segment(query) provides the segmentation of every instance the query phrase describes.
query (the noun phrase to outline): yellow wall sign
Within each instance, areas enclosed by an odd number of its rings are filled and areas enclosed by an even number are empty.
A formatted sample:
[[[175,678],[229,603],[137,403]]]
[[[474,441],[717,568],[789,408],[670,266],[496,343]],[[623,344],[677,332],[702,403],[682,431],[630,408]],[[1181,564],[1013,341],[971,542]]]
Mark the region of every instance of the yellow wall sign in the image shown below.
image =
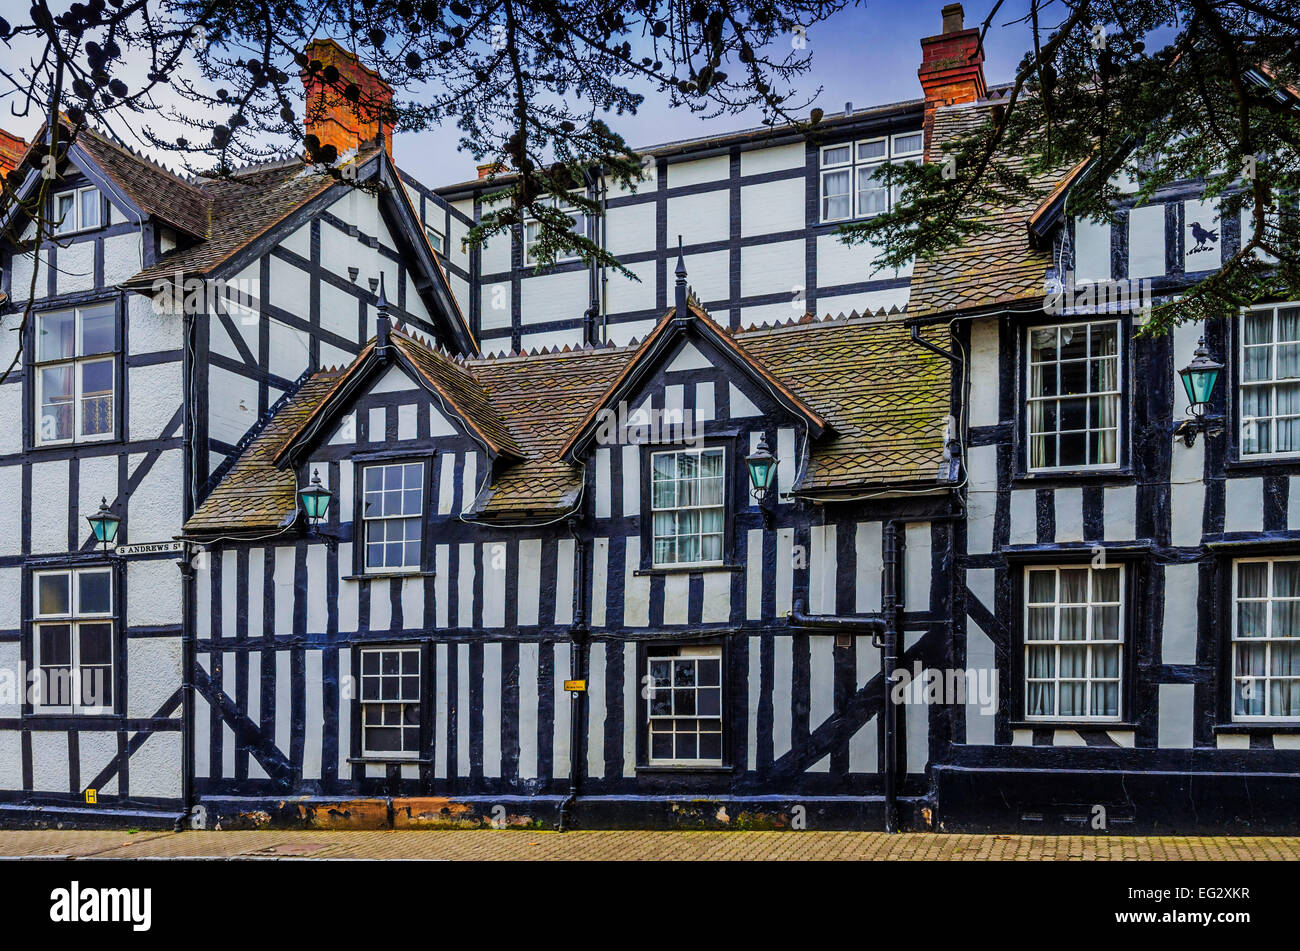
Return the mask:
[[[564,683],[564,690],[572,692],[585,692],[587,688],[586,680],[566,680]]]
[[[97,790],[92,788],[87,788],[85,791],[85,803],[92,805],[97,804]]]

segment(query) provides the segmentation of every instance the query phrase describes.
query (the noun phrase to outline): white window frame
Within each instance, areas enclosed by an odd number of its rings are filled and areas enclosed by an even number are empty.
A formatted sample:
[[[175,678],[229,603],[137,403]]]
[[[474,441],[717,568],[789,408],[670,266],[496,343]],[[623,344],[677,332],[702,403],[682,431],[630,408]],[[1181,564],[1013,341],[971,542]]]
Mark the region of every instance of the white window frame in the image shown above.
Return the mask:
[[[678,568],[718,566],[725,563],[727,548],[727,522],[729,482],[728,454],[725,446],[707,446],[697,449],[679,448],[650,453],[650,458],[648,507],[650,512],[650,562],[654,568]],[[679,456],[690,455],[701,457],[705,454],[720,454],[722,458],[722,502],[718,505],[696,505],[661,507],[655,506],[654,487],[655,458],[667,455]],[[694,510],[704,511],[718,509],[722,512],[721,546],[722,550],[720,559],[689,562],[678,561],[658,562],[655,541],[654,514],[661,512],[678,512]],[[712,534],[701,532],[701,553],[703,553],[703,534]],[[678,534],[674,538],[690,537]],[[679,477],[674,482],[681,481]]]
[[[1254,307],[1242,307],[1238,316],[1237,369],[1238,451],[1240,458],[1256,460],[1279,459],[1291,459],[1300,457],[1300,448],[1288,451],[1246,452],[1245,428],[1257,420],[1267,420],[1272,426],[1272,445],[1277,446],[1276,420],[1296,418],[1292,416],[1279,416],[1276,412],[1276,388],[1279,384],[1295,382],[1300,384],[1300,377],[1277,378],[1277,352],[1279,343],[1286,344],[1292,341],[1278,341],[1279,311],[1287,308],[1300,307],[1300,302],[1292,301]],[[1267,347],[1270,353],[1270,367],[1271,379],[1267,381],[1245,382],[1246,353],[1247,349],[1245,329],[1245,321],[1248,314],[1265,311],[1272,313],[1272,338],[1269,344],[1252,345],[1249,349],[1255,350]],[[1247,417],[1245,413],[1245,401],[1247,389],[1273,389],[1270,401],[1270,408],[1274,413],[1266,417]]]
[[[675,654],[648,653],[645,666],[646,702],[646,765],[654,767],[720,767],[724,765],[726,752],[725,739],[725,685],[726,675],[722,647],[717,645],[692,645],[677,648]],[[652,672],[654,662],[669,661],[675,686],[662,688],[675,695],[679,690],[694,690],[696,714],[657,714],[653,712],[656,697],[661,688],[656,687]],[[676,758],[676,722],[695,719],[696,748],[698,753],[700,735],[718,735],[719,755],[715,758]],[[718,714],[698,715],[700,689],[714,689],[714,685],[700,686],[698,668],[701,659],[718,661]],[[656,726],[661,724],[668,728],[657,731],[673,733],[674,739],[674,757],[658,758],[654,756],[654,741]],[[695,660],[695,685],[686,687],[675,687],[676,661]],[[717,730],[700,730],[700,720],[717,721]],[[683,735],[691,731],[682,730]]]
[[[1106,564],[1098,568],[1086,563],[1050,565],[1038,564],[1026,565],[1023,572],[1023,636],[1022,713],[1027,721],[1046,722],[1111,723],[1122,722],[1125,708],[1127,613],[1128,608],[1127,573],[1125,564]],[[1086,671],[1082,678],[1063,678],[1067,682],[1083,682],[1086,707],[1092,708],[1092,686],[1097,683],[1117,683],[1117,714],[1110,716],[1092,714],[1060,715],[1061,677],[1060,652],[1062,647],[1070,648],[1085,647],[1087,660]],[[1030,572],[1056,572],[1054,602],[1053,639],[1031,639],[1029,637],[1030,607],[1047,607],[1047,602],[1030,602]],[[1086,570],[1088,574],[1087,603],[1060,602],[1060,572],[1064,570]],[[1087,635],[1084,639],[1064,640],[1060,637],[1060,613],[1063,608],[1085,608],[1087,620]],[[1107,639],[1092,639],[1094,618],[1093,609],[1097,607],[1112,607],[1118,605],[1118,637]],[[1094,574],[1101,570],[1119,570],[1119,602],[1093,600]],[[1093,677],[1093,647],[1118,647],[1117,678]],[[1050,714],[1029,714],[1030,683],[1052,683],[1054,712]],[[1055,646],[1052,678],[1032,678],[1030,662],[1031,647]]]
[[[1034,325],[1025,329],[1025,390],[1023,402],[1025,446],[1025,471],[1031,473],[1109,471],[1121,468],[1125,446],[1124,442],[1125,330],[1120,320],[1090,320],[1068,323]],[[1115,461],[1110,463],[1090,463],[1048,466],[1032,466],[1034,432],[1032,406],[1038,402],[1060,402],[1066,399],[1081,399],[1085,400],[1112,395],[1115,401]],[[1085,358],[1065,362],[1092,362],[1099,359],[1091,356],[1090,347],[1092,327],[1112,325],[1116,328],[1116,389],[1112,391],[1087,392],[1066,398],[1059,393],[1049,396],[1033,396],[1033,367],[1047,363],[1036,363],[1032,357],[1034,332],[1049,329],[1058,330],[1080,327],[1088,328],[1089,342],[1085,349]],[[1057,437],[1057,459],[1060,454],[1060,437],[1063,432],[1079,432],[1075,430],[1061,430],[1058,416]],[[1107,428],[1092,428],[1089,421],[1083,433],[1098,434]],[[1059,368],[1061,363],[1058,346],[1058,358],[1051,363]]]
[[[426,236],[432,249],[437,253],[446,256],[446,247],[445,234],[440,230],[426,223],[425,228]]]
[[[585,237],[590,237],[590,220],[587,214],[570,204],[559,204],[557,200],[551,198],[550,203],[562,213],[575,219],[575,232]],[[522,262],[524,267],[536,267],[538,262],[531,251],[536,239],[530,239],[530,228],[541,225],[536,219],[529,218],[524,221],[522,228]],[[553,264],[567,263],[582,259],[578,253],[570,253],[565,256],[556,258]]]
[[[72,225],[67,227],[68,220],[66,216],[60,221],[56,219],[52,223],[55,234],[61,236],[102,228],[103,214],[102,199],[98,188],[92,185],[55,193],[52,198],[52,216],[57,215],[60,199],[71,196],[72,202]],[[93,206],[96,210],[96,221],[86,222],[82,213],[82,196],[88,192],[94,192],[96,199]]]
[[[360,687],[358,697],[360,720],[360,750],[362,758],[381,759],[418,759],[422,751],[420,747],[421,723],[425,698],[422,649],[417,646],[395,645],[376,645],[360,648],[358,652],[358,672]],[[398,728],[402,749],[395,751],[370,749],[367,744],[369,732],[374,728]],[[396,677],[400,696],[404,680],[412,676],[416,677],[416,695],[414,700],[401,696],[397,699],[383,699],[383,680]],[[405,743],[405,719],[406,707],[415,706],[416,747],[408,750]],[[401,657],[398,674],[384,674],[383,669],[384,654],[397,654]],[[379,655],[380,673],[368,675],[365,670],[366,655]],[[399,707],[398,723],[392,724],[383,722],[384,707]],[[369,681],[377,678],[380,683],[380,699],[366,699]],[[415,658],[415,675],[406,673],[402,668],[408,655]],[[379,721],[370,723],[371,712],[379,714]]]
[[[34,412],[34,444],[40,446],[65,445],[113,440],[118,432],[118,400],[119,370],[117,356],[117,313],[115,304],[101,302],[83,306],[46,311],[36,314],[36,340],[33,345],[32,364]],[[72,367],[72,427],[70,437],[47,439],[43,437],[42,412],[44,401],[43,371],[66,366]],[[106,433],[82,435],[81,431],[84,420],[84,400],[82,365],[99,362],[107,363],[112,369],[113,386],[108,395],[112,423]],[[73,313],[73,357],[41,361],[39,339],[42,323],[45,319],[68,313]],[[91,354],[80,354],[83,316],[88,310],[111,309],[113,313],[114,331],[113,349]]]
[[[1275,676],[1271,674],[1272,644],[1290,642],[1300,647],[1300,636],[1290,638],[1272,637],[1273,614],[1272,605],[1278,601],[1296,601],[1300,598],[1274,598],[1273,567],[1276,563],[1300,561],[1300,556],[1236,558],[1232,564],[1231,633],[1229,695],[1232,722],[1255,723],[1279,723],[1288,724],[1300,722],[1300,715],[1292,716],[1271,715],[1267,712],[1271,696],[1271,683],[1276,680],[1294,680],[1300,677]],[[1245,638],[1239,636],[1239,566],[1250,563],[1268,563],[1268,596],[1264,599],[1246,599],[1253,602],[1266,604],[1266,636]],[[1262,684],[1266,712],[1262,715],[1238,714],[1236,700],[1236,686],[1239,680],[1250,680]],[[1238,644],[1263,645],[1265,649],[1265,672],[1263,677],[1238,675]]]
[[[106,566],[67,568],[32,572],[33,595],[32,650],[33,663],[39,676],[39,695],[33,705],[34,713],[41,714],[105,716],[113,715],[117,699],[116,669],[118,661],[116,617],[114,611],[116,601],[115,582],[112,569]],[[79,629],[83,626],[107,624],[109,631],[110,659],[107,667],[110,701],[107,705],[87,705],[82,702],[81,672],[82,668]],[[45,659],[42,655],[41,630],[47,626],[67,626],[69,642],[69,668],[73,689],[69,704],[48,703]],[[108,578],[108,607],[104,612],[85,612],[81,610],[78,579],[82,574],[105,574]],[[69,611],[60,613],[41,613],[40,579],[62,575],[67,578]],[[104,665],[96,664],[91,666],[101,670]]]
[[[828,223],[870,218],[884,211],[865,211],[859,204],[859,172],[864,170],[874,171],[881,166],[921,161],[924,146],[913,150],[898,149],[898,141],[921,134],[919,129],[890,135],[874,136],[823,146],[819,151],[818,208],[820,223]],[[849,184],[849,215],[829,217],[826,211],[826,181],[828,176],[847,171]],[[892,210],[899,201],[899,185],[878,183],[887,190],[886,211]],[[884,142],[884,154],[878,157],[858,158],[861,146]],[[827,153],[839,149],[847,149],[848,157],[846,161],[828,162]]]
[[[361,532],[359,538],[362,573],[382,575],[419,573],[423,570],[425,550],[425,531],[428,508],[428,476],[424,460],[414,459],[399,459],[395,460],[375,460],[361,463],[359,486]],[[413,465],[420,466],[420,512],[416,515],[367,515],[366,510],[366,473],[372,469],[404,468]],[[369,526],[395,521],[404,521],[416,519],[419,529],[419,547],[418,560],[415,565],[389,566],[372,566],[369,562]]]

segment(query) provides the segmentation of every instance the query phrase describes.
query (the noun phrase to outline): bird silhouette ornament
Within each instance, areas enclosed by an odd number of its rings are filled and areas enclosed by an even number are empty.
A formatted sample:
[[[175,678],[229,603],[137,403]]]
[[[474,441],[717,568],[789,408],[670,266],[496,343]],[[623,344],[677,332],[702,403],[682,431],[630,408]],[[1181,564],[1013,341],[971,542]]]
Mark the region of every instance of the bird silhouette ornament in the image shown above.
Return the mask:
[[[1219,231],[1203,228],[1200,223],[1195,221],[1190,224],[1192,236],[1197,244],[1187,253],[1192,254],[1213,251],[1213,243],[1219,240]]]

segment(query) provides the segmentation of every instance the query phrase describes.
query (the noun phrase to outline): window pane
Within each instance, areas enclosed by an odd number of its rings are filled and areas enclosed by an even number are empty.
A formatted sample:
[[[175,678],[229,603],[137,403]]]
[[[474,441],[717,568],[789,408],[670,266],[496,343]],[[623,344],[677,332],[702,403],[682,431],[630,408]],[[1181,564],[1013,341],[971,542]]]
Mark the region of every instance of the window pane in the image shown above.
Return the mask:
[[[71,664],[71,627],[67,624],[53,625],[48,624],[39,626],[39,662],[42,666],[61,665]]]
[[[37,315],[37,361],[42,362],[72,358],[75,354],[75,316],[72,311]]]
[[[80,209],[80,228],[94,228],[100,225],[100,196],[97,189],[89,188],[79,191]]]
[[[78,364],[82,375],[81,435],[101,435],[112,432],[113,414],[114,365],[111,359]]]
[[[79,662],[83,665],[109,665],[112,659],[111,640],[111,623],[83,623],[78,626],[79,654]]]
[[[850,146],[846,145],[825,149],[822,154],[822,162],[823,166],[843,164],[849,162],[851,155]]]
[[[911,133],[913,134],[899,135],[894,137],[894,154],[897,155],[901,154],[921,151],[923,147],[923,133]]]
[[[76,230],[76,213],[74,201],[76,197],[71,193],[67,193],[56,196],[54,205],[55,233],[62,233]]]
[[[37,612],[41,615],[63,615],[70,614],[72,609],[70,597],[69,575],[65,573],[41,575],[37,578]]]
[[[114,348],[115,308],[111,305],[83,309],[80,314],[81,337],[79,355],[92,355],[111,352]]]
[[[110,573],[106,571],[82,571],[77,574],[78,596],[78,614],[107,614],[111,608],[110,583]]]
[[[879,160],[885,158],[887,153],[887,142],[883,139],[858,143],[857,150],[857,157],[859,161],[866,161]]]

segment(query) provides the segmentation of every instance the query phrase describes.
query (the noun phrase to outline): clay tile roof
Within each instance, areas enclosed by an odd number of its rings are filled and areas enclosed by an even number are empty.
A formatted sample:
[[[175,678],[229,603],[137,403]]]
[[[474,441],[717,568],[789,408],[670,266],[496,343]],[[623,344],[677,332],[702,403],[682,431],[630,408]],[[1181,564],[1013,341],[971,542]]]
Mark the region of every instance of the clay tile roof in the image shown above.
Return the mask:
[[[950,384],[948,361],[913,344],[897,313],[821,320],[806,317],[775,327],[732,333],[745,355],[828,423],[831,433],[814,442],[811,461],[799,489],[810,492],[939,484]],[[577,504],[582,486],[582,469],[563,460],[563,449],[589,413],[633,362],[640,346],[563,349],[496,357],[456,359],[432,350],[416,337],[395,331],[393,341],[412,362],[486,438],[516,458],[494,468],[493,480],[477,514],[503,521],[564,514]],[[315,374],[282,405],[187,524],[186,531],[274,529],[296,506],[292,469],[278,470],[273,462],[350,371]]]
[[[475,432],[483,439],[496,454],[513,456],[522,459],[525,454],[495,408],[482,383],[463,365],[441,350],[433,350],[426,343],[395,329],[392,334],[392,342],[409,360],[430,385],[434,387]]]
[[[99,168],[126,192],[127,196],[142,210],[195,237],[204,238],[209,234],[212,199],[202,188],[87,126],[77,138],[77,142],[91,157]]]
[[[134,285],[147,284],[160,277],[169,277],[177,272],[202,274],[223,263],[270,229],[303,204],[327,190],[334,182],[329,175],[315,171],[301,160],[257,166],[238,172],[227,178],[201,180],[203,191],[210,197],[212,226],[204,241],[163,256],[157,264],[136,274],[129,282]],[[360,165],[373,156],[377,150],[371,149],[358,155],[353,161]]]
[[[977,235],[932,260],[919,259],[914,265],[908,308],[910,317],[922,317],[980,307],[1021,303],[1043,298],[1045,274],[1053,262],[1051,249],[1031,249],[1026,224],[1069,170],[1062,169],[1031,177],[1027,195],[1008,207],[976,209],[971,216],[992,226],[986,233]],[[947,142],[972,132],[987,120],[990,103],[937,109],[934,120],[932,152],[941,155]],[[1025,172],[1028,161],[1023,157],[1003,155],[1000,160],[1013,170]]]
[[[339,371],[321,371],[310,377],[295,391],[284,397],[263,428],[252,438],[226,474],[184,526],[186,534],[202,534],[223,531],[273,531],[282,526],[298,509],[294,469],[278,469],[273,462],[275,455],[333,390],[342,376]]]
[[[827,420],[831,433],[814,444],[808,469],[799,487],[803,492],[921,482],[934,483],[944,456],[944,437],[949,411],[950,365],[945,359],[914,344],[900,319],[845,318],[736,333],[739,342]],[[945,340],[932,331],[926,337],[943,347]]]

